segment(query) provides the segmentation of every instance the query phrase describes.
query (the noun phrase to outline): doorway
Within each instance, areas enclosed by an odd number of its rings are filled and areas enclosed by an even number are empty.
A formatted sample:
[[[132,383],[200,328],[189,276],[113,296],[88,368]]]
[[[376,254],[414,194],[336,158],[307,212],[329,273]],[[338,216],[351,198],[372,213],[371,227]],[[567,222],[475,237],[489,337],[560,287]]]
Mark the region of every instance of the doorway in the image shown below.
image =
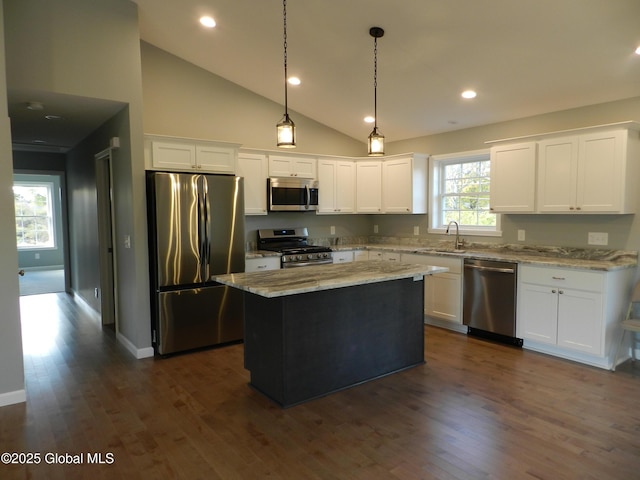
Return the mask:
[[[115,241],[114,243],[113,217],[112,170],[111,166],[112,162],[111,149],[109,148],[95,155],[97,202],[98,234],[99,240],[100,288],[95,292],[99,297],[101,308],[102,325],[117,329],[115,276],[114,251]]]

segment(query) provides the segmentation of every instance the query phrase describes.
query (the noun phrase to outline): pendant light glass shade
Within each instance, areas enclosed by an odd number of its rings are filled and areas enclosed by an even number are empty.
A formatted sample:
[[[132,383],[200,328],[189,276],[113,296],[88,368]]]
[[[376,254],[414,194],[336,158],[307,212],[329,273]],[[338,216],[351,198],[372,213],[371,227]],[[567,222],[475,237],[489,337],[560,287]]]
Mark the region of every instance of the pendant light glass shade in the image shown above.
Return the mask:
[[[384,155],[384,137],[378,130],[375,126],[368,138],[368,156],[379,156]]]
[[[377,122],[377,39],[382,37],[384,34],[384,30],[379,27],[371,27],[369,33],[374,39],[374,128],[368,138],[368,156],[380,156],[384,155],[384,136],[378,131]]]
[[[295,148],[296,137],[295,126],[294,122],[290,118],[288,114],[288,109],[287,86],[288,82],[287,61],[287,33],[286,10],[286,0],[283,0],[283,22],[284,54],[284,75],[285,97],[284,106],[285,104],[285,111],[284,116],[281,121],[277,124],[277,146],[281,148]]]
[[[285,113],[284,117],[277,125],[277,146],[283,148],[295,148],[295,125],[293,121],[289,117],[288,113]]]

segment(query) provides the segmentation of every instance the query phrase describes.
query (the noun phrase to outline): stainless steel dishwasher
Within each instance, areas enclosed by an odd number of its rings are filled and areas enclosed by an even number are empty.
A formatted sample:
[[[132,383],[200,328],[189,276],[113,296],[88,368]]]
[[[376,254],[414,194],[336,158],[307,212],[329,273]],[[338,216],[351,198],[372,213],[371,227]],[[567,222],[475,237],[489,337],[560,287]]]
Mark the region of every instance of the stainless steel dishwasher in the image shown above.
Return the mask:
[[[522,347],[522,339],[516,338],[516,301],[517,263],[474,259],[465,259],[463,277],[463,324],[467,325],[469,334],[483,337],[516,345]]]

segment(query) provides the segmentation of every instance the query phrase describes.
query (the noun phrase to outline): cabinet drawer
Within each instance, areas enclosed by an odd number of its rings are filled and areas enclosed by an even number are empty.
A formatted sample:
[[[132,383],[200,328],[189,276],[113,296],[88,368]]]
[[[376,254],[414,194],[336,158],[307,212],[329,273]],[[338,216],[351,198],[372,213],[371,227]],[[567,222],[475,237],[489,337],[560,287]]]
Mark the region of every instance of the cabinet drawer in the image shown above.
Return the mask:
[[[447,268],[449,269],[449,273],[453,273],[458,274],[462,273],[462,258],[440,256],[436,255],[408,254],[402,254],[402,261],[405,263],[412,263],[428,265]]]
[[[280,269],[281,260],[279,256],[275,257],[265,257],[246,259],[245,262],[245,272],[253,272],[271,270],[275,270]]]
[[[347,263],[352,262],[354,258],[353,251],[334,251],[332,254],[333,263]]]
[[[525,265],[520,268],[519,273],[519,278],[521,282],[558,287],[564,287],[588,291],[598,292],[602,292],[604,287],[604,274],[599,272],[595,272],[580,270],[542,267],[529,266]]]

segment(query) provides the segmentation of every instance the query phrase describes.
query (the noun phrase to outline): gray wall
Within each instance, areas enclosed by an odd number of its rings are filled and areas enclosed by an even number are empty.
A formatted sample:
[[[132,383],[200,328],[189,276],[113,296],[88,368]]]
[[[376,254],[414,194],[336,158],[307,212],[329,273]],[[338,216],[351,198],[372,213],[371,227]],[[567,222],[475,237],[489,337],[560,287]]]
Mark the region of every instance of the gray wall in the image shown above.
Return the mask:
[[[238,143],[248,148],[276,149],[275,140],[276,125],[284,114],[284,107],[155,47],[143,42],[141,46],[142,55],[144,110],[144,133],[226,141]],[[297,147],[294,151],[343,155],[366,155],[366,144],[301,115],[290,109],[290,115],[297,127]]]
[[[6,96],[0,94],[0,226],[0,279],[0,303],[2,310],[0,325],[0,392],[0,405],[24,401],[24,373],[19,305],[18,259],[16,246],[15,215],[13,204],[12,186],[13,172],[10,124],[8,114]],[[6,92],[5,50],[3,10],[0,8],[0,92]],[[0,7],[4,7],[2,1],[0,0]]]
[[[522,119],[397,142],[388,143],[389,154],[413,151],[434,154],[452,153],[486,148],[487,141],[632,120],[640,122],[640,96],[630,99],[551,113]],[[636,215],[502,215],[503,238],[481,237],[468,237],[472,240],[491,242],[548,245],[594,248],[587,243],[588,232],[609,232],[609,244],[606,248],[640,250],[640,194]],[[426,228],[427,216],[415,220],[408,218],[382,218],[378,217],[374,220],[380,224],[380,233],[387,235],[411,235],[413,225],[418,224]],[[517,229],[526,230],[526,242],[517,242]]]
[[[38,0],[6,1],[4,6],[7,53],[7,86],[16,89],[25,89],[109,100],[128,105],[109,125],[69,153],[69,160],[76,168],[83,162],[94,162],[93,155],[109,146],[107,137],[115,133],[121,137],[122,148],[114,153],[114,193],[117,238],[130,235],[131,249],[117,248],[118,329],[120,334],[136,349],[148,348],[151,344],[149,322],[148,271],[142,118],[142,85],[140,55],[140,43],[136,5],[128,0],[57,0],[53,2]],[[71,267],[74,286],[83,297],[91,301],[87,286],[93,283],[94,265],[80,263],[96,247],[82,223],[89,213],[88,209],[71,209],[70,224],[70,249],[75,252]],[[90,188],[90,172],[88,168],[79,170],[77,178],[71,170],[67,170],[70,198],[78,193],[78,185],[95,190],[95,180]]]

